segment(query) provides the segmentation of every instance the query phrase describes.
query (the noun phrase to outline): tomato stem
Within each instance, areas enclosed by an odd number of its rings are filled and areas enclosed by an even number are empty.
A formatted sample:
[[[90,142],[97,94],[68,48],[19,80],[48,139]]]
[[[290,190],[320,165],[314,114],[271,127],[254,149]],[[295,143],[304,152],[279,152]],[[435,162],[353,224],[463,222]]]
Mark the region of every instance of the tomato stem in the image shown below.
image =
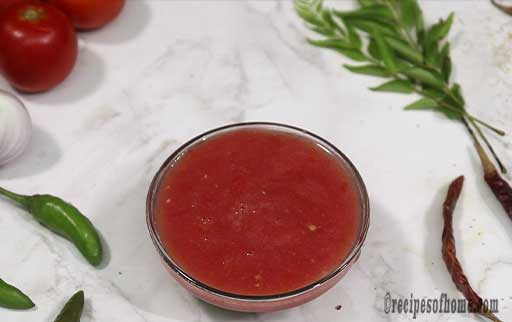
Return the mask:
[[[23,19],[30,21],[35,21],[40,19],[41,17],[41,11],[36,8],[27,8],[23,13]]]

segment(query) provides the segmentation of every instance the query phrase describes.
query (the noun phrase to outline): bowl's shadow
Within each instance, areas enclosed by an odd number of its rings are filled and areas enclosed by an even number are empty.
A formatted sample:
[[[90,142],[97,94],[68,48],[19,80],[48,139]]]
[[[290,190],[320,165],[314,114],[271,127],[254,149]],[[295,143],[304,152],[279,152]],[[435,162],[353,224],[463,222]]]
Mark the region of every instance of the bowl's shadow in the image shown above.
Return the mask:
[[[293,309],[279,312],[256,314],[234,312],[214,307],[195,298],[178,284],[166,271],[150,239],[145,220],[145,203],[149,184],[161,163],[171,151],[165,151],[149,162],[142,160],[112,177],[104,186],[110,192],[103,194],[105,199],[98,201],[98,208],[94,210],[96,217],[95,223],[104,236],[108,236],[107,242],[112,250],[110,264],[98,273],[104,278],[114,284],[121,294],[140,310],[165,318],[182,321],[252,321],[260,319],[274,321],[300,316],[304,311],[314,316],[321,314],[322,318],[341,319],[345,313],[348,317],[353,316],[355,310],[373,311],[373,302],[360,299],[353,300],[353,296],[368,296],[368,292],[357,295],[352,291],[362,288],[370,290],[379,290],[374,293],[375,301],[381,303],[385,292],[394,290],[391,281],[397,278],[406,284],[410,278],[409,265],[405,262],[407,258],[402,256],[396,249],[403,246],[403,233],[395,222],[377,205],[372,205],[372,220],[370,231],[359,261],[337,286],[323,296],[312,302]],[[394,269],[388,269],[390,257],[394,262]],[[341,312],[334,308],[339,304],[345,308]],[[139,174],[135,176],[126,175],[135,173]],[[375,316],[369,316],[369,321]]]
[[[391,316],[384,312],[384,297],[389,292],[393,298],[402,297],[404,291],[413,279],[411,271],[412,267],[409,256],[405,256],[404,248],[406,243],[404,227],[398,223],[384,206],[374,200],[379,200],[370,196],[370,226],[365,244],[358,262],[333,291],[339,293],[335,295],[326,295],[327,300],[331,296],[331,301],[327,302],[328,305],[312,304],[317,306],[316,311],[329,310],[327,316],[323,312],[321,317],[327,317],[327,320],[349,320],[356,316],[363,321],[390,320]],[[336,307],[341,305],[339,312]]]
[[[258,314],[254,313],[248,313],[232,311],[217,307],[198,299],[195,299],[197,310],[208,316],[208,320],[215,321],[234,321],[255,320]]]
[[[10,163],[1,167],[0,168],[0,179],[13,179],[35,175],[43,172],[49,169],[58,162],[61,156],[61,150],[54,138],[47,132],[43,129],[37,126],[34,126],[30,143],[24,153]]]

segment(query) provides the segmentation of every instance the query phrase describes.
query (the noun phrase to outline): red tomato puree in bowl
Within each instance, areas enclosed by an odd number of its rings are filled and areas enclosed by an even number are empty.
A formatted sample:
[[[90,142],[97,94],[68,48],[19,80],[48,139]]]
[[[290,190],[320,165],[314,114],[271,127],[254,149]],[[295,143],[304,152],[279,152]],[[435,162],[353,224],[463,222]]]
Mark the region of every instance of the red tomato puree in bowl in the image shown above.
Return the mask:
[[[260,129],[239,129],[215,135],[185,151],[172,166],[168,168],[159,186],[156,199],[156,230],[167,252],[183,271],[204,284],[222,291],[239,295],[275,295],[299,289],[318,281],[338,268],[351,251],[358,237],[361,219],[361,202],[351,172],[340,158],[330,153],[311,139],[280,131]]]

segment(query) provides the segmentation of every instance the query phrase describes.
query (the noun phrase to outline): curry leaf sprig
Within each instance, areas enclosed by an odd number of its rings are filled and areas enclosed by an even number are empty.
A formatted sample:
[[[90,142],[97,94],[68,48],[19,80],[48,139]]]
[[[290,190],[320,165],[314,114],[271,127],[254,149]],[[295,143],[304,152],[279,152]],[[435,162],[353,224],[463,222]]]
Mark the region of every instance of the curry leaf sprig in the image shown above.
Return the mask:
[[[325,7],[322,0],[295,0],[295,8],[298,14],[305,22],[308,28],[321,35],[321,39],[308,39],[309,43],[315,46],[331,49],[359,63],[358,65],[344,65],[345,68],[354,73],[369,75],[388,79],[380,85],[371,89],[372,91],[418,94],[420,98],[406,106],[405,110],[432,110],[442,113],[450,119],[465,120],[475,128],[476,132],[488,147],[503,173],[506,170],[482,130],[481,126],[489,129],[501,136],[506,135],[503,131],[472,115],[466,109],[460,85],[451,81],[452,65],[450,54],[450,44],[445,39],[451,28],[454,17],[453,13],[431,26],[425,26],[422,12],[416,0],[358,0],[359,8],[349,11],[342,11]]]

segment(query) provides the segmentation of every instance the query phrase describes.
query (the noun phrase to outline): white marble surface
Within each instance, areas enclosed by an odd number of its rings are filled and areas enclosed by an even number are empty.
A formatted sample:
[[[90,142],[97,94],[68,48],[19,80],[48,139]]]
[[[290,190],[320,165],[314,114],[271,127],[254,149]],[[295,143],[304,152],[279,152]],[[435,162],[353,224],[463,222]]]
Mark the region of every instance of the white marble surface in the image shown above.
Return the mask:
[[[484,184],[476,156],[463,126],[428,112],[404,112],[401,108],[413,97],[368,92],[379,80],[351,74],[339,67],[345,60],[337,55],[305,45],[303,35],[307,32],[293,12],[289,1],[217,1],[129,0],[121,18],[103,30],[80,34],[83,44],[76,69],[65,83],[48,93],[22,96],[30,111],[36,128],[30,150],[13,164],[0,169],[0,184],[19,192],[56,194],[71,201],[91,217],[108,243],[109,264],[99,270],[89,267],[69,243],[41,228],[22,211],[5,202],[0,203],[0,276],[28,292],[39,307],[26,313],[0,309],[0,322],[51,322],[66,299],[78,288],[85,289],[87,300],[82,322],[294,321],[409,321],[411,315],[383,314],[384,293],[389,292],[394,296],[438,297],[444,291],[451,297],[460,297],[449,278],[440,255],[441,205],[449,180],[465,173],[466,185],[456,213],[455,230],[460,257],[470,280],[483,297],[500,299],[500,316],[504,321],[512,320],[512,224]],[[181,143],[207,129],[229,123],[252,120],[278,121],[304,127],[329,139],[347,153],[361,171],[371,196],[372,224],[360,261],[333,290],[312,303],[287,311],[263,314],[240,314],[217,309],[196,300],[173,281],[161,265],[146,230],[144,205],[148,185],[160,163]],[[451,37],[456,79],[462,84],[471,112],[512,133],[510,94],[512,87],[512,17],[504,16],[485,1],[429,1],[421,1],[428,22],[455,10],[456,18]],[[512,150],[509,137],[491,139],[508,168],[512,170]],[[418,316],[416,321],[476,321],[475,316],[452,314]],[[335,5],[349,8],[351,1],[337,1]],[[10,88],[2,80],[0,88]]]

